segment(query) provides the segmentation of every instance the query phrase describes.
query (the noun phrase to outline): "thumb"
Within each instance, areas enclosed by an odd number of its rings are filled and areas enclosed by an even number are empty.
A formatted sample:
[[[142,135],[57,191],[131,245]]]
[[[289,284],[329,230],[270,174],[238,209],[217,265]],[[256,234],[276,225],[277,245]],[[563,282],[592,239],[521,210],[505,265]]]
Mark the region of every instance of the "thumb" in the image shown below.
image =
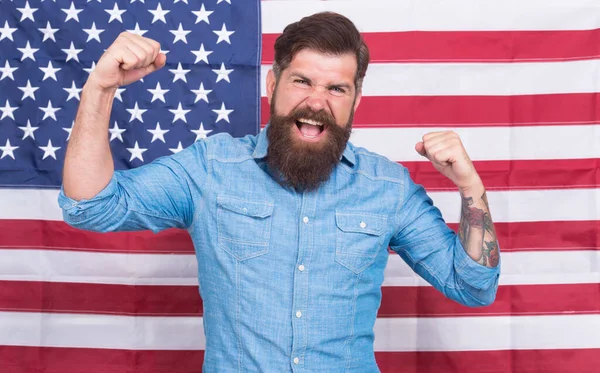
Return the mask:
[[[415,146],[415,149],[420,155],[425,157],[428,158],[428,157],[425,150],[424,144],[421,140],[421,142],[417,142]]]

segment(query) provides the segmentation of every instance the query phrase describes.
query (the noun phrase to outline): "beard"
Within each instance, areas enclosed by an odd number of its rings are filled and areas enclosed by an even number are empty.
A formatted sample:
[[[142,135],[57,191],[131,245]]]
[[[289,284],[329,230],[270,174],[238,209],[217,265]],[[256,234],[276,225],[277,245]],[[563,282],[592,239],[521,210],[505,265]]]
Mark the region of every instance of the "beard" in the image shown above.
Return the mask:
[[[337,125],[333,117],[323,110],[315,112],[308,108],[302,108],[294,110],[288,115],[280,115],[275,112],[275,96],[272,98],[270,125],[267,130],[267,137],[269,142],[266,163],[278,182],[285,187],[291,187],[298,191],[314,191],[323,183],[328,180],[333,170],[340,160],[350,136],[353,113],[344,127]],[[307,142],[298,138],[296,132],[296,121],[300,118],[309,119],[323,123],[323,130],[328,132],[316,143]]]

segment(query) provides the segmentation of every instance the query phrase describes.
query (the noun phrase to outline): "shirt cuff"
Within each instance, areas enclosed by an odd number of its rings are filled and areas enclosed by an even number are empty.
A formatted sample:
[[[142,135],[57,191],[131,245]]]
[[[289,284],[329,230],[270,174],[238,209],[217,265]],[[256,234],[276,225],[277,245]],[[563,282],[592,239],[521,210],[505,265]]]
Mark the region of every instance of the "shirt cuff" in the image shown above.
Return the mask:
[[[80,211],[85,210],[88,205],[93,205],[97,201],[107,197],[112,196],[116,192],[117,188],[116,172],[113,172],[113,175],[110,180],[108,184],[99,192],[95,196],[90,199],[82,199],[78,201],[66,196],[64,192],[64,185],[61,185],[60,191],[58,197],[58,203],[61,208],[64,212],[68,214],[72,214],[76,215]]]
[[[468,256],[463,246],[457,236],[456,241],[457,241],[456,250],[454,258],[454,264],[456,271],[462,280],[474,288],[481,290],[487,289],[498,284],[497,283],[499,278],[501,265],[501,256],[497,266],[492,268],[482,265],[478,263]]]

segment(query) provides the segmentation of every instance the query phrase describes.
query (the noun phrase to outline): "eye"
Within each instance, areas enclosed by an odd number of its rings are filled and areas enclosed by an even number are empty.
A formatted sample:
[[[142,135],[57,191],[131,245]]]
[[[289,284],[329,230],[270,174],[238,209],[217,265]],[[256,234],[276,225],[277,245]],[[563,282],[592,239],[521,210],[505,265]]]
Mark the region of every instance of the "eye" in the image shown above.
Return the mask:
[[[346,94],[346,90],[344,88],[337,86],[333,86],[329,88],[329,89],[332,94],[336,96],[341,96]]]
[[[294,83],[303,84],[305,85],[308,84],[308,81],[303,79],[298,79],[300,78],[296,79],[295,78]]]

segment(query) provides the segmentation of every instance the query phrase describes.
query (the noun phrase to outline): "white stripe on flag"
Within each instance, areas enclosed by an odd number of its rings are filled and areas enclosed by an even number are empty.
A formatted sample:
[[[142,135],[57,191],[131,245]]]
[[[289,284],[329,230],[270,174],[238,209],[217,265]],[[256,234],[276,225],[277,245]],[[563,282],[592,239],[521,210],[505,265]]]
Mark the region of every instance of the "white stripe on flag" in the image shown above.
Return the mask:
[[[597,15],[600,10],[600,4],[595,0],[536,0],[510,0],[491,2],[483,2],[476,0],[459,0],[447,1],[425,0],[414,1],[408,0],[372,0],[365,4],[364,0],[334,1],[278,0],[280,1],[262,1],[262,25],[264,33],[281,33],[287,24],[298,21],[302,17],[316,12],[328,10],[344,14],[353,20],[361,32],[381,32],[415,30],[429,31],[436,30],[442,31],[471,30],[550,30],[591,29],[600,27],[600,19]]]
[[[561,315],[557,316],[513,316],[418,318],[389,318],[377,319],[375,326],[375,350],[380,351],[442,351],[487,350],[540,349],[595,348],[600,347],[600,315]]]
[[[376,337],[374,346],[376,351],[450,351],[475,350],[539,349],[584,348],[600,348],[600,315],[563,315],[557,316],[505,316],[406,318],[377,318],[374,329]],[[0,345],[37,346],[52,347],[105,348],[148,350],[198,350],[206,347],[201,317],[156,317],[66,314],[0,312],[0,330],[6,331],[0,334]]]
[[[600,260],[600,251],[539,251],[537,252],[501,252],[501,274],[499,280],[499,285],[543,285],[562,284],[595,283],[600,282],[600,270],[596,265]],[[384,275],[384,281],[383,286],[431,286],[419,276],[397,255],[390,255]]]
[[[543,159],[572,159],[595,158],[600,157],[600,125],[570,125],[564,126],[474,127],[448,128],[440,127],[414,128],[355,128],[350,140],[356,145],[378,153],[394,161],[428,161],[414,150],[416,142],[422,141],[423,135],[430,132],[442,131],[451,129],[459,135],[469,155],[472,160],[520,160]]]
[[[38,313],[28,312],[0,312],[0,341],[0,345],[36,346],[47,347],[107,348],[122,349],[149,350],[155,349],[164,350],[199,350],[205,348],[204,330],[201,317],[157,317],[67,314]]]
[[[198,286],[196,260],[193,255],[136,254],[99,253],[68,251],[38,250],[16,250],[0,250],[0,280],[62,282],[129,285],[169,285]],[[573,251],[503,252],[500,285],[596,283],[600,281],[600,272],[596,265],[600,260],[600,251]],[[424,286],[428,284],[411,270],[399,256],[391,254],[385,272],[384,286]]]
[[[588,189],[522,190],[500,191],[488,191],[488,197],[495,222],[569,221],[592,220],[597,220],[600,216],[598,204],[589,202],[600,200],[600,189]],[[61,211],[57,204],[52,204],[56,199],[57,191],[48,190],[40,192],[24,190],[1,189],[0,194],[0,219],[42,219],[62,221]],[[458,223],[460,216],[460,195],[454,191],[448,191],[436,192],[428,192],[435,204],[441,211],[446,222],[451,223]],[[39,213],[42,208],[43,214]]]

